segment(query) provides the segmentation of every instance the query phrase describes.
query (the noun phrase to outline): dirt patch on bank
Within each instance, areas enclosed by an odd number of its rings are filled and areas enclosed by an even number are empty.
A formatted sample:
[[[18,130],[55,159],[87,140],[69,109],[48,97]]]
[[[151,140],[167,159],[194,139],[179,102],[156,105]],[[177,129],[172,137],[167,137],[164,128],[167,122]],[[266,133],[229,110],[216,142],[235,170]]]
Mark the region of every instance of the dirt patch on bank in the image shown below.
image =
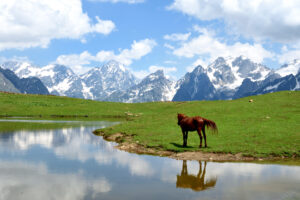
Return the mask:
[[[174,159],[182,160],[217,161],[252,161],[275,160],[281,160],[285,157],[273,157],[262,158],[243,156],[242,153],[237,154],[223,153],[211,153],[199,151],[187,152],[180,152],[180,153],[172,151],[164,150],[157,148],[146,147],[133,141],[132,142],[132,137],[121,133],[116,133],[108,136],[101,132],[94,132],[94,134],[101,136],[106,140],[116,142],[119,144],[114,148],[132,153],[143,154],[154,155],[173,158]]]

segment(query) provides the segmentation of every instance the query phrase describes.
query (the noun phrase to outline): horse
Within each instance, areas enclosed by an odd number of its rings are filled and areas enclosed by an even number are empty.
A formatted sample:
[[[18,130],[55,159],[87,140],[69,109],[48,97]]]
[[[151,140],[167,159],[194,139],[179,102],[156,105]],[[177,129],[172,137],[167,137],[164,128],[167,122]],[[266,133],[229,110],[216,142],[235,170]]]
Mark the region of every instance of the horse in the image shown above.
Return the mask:
[[[213,130],[213,134],[215,131],[217,134],[218,130],[216,125],[213,121],[200,117],[201,116],[189,117],[183,114],[178,113],[177,117],[178,119],[178,124],[181,128],[183,136],[183,147],[187,147],[188,131],[197,131],[200,138],[200,143],[199,148],[203,147],[202,146],[202,136],[201,131],[202,131],[205,142],[205,147],[207,147],[206,135],[205,130],[205,126]]]

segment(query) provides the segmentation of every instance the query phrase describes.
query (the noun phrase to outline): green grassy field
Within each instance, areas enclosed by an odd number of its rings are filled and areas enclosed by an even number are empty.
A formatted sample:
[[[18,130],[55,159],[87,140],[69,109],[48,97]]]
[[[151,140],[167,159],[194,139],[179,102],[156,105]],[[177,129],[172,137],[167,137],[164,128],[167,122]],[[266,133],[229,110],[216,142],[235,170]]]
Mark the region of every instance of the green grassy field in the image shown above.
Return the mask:
[[[123,121],[119,124],[102,130],[108,135],[119,132],[132,136],[133,141],[148,147],[170,150],[179,152],[184,151],[193,151],[198,150],[199,138],[196,132],[189,132],[188,147],[182,149],[182,136],[180,128],[177,124],[177,113],[184,113],[190,116],[199,115],[205,118],[215,121],[218,127],[219,131],[218,135],[207,134],[208,148],[202,148],[201,151],[208,152],[241,153],[244,155],[261,157],[272,156],[300,157],[300,92],[292,92],[286,91],[275,93],[250,97],[229,101],[204,101],[182,102],[162,102],[127,104],[121,103],[101,102],[63,97],[14,94],[0,93],[0,108],[2,116],[38,116],[42,118],[47,118],[53,116],[69,116],[83,117],[79,119],[100,120],[112,120]],[[247,100],[253,99],[252,104]]]

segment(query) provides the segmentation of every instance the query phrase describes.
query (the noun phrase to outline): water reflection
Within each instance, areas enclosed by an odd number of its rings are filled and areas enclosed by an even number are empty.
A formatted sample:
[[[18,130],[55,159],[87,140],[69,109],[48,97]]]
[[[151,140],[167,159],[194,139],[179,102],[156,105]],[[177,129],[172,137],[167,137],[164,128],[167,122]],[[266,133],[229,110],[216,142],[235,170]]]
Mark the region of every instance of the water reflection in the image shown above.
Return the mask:
[[[213,178],[206,180],[205,178],[207,162],[204,162],[204,167],[202,171],[202,163],[201,161],[197,162],[199,163],[199,170],[197,175],[190,174],[188,173],[187,162],[188,161],[184,160],[182,162],[182,167],[181,174],[179,175],[177,175],[176,187],[183,188],[189,188],[195,191],[202,191],[207,189],[212,188],[216,185],[217,178]]]
[[[138,155],[132,155],[128,153],[119,151],[114,148],[115,143],[111,143],[106,142],[99,137],[92,134],[92,131],[100,127],[100,128],[111,123],[105,123],[107,124],[100,123],[99,126],[84,126],[73,128],[65,128],[54,130],[24,131],[17,131],[10,134],[0,135],[0,152],[11,152],[24,154],[33,148],[50,149],[56,156],[64,159],[75,160],[82,162],[85,162],[89,160],[93,160],[101,165],[110,165],[116,162],[119,166],[128,167],[132,175],[149,176],[154,173],[148,162],[147,162]]]
[[[262,165],[250,163],[223,163],[188,161],[182,161],[158,157],[132,154],[114,149],[115,143],[107,142],[91,133],[94,129],[110,125],[110,123],[98,123],[78,126],[71,128],[63,128],[54,130],[22,131],[15,131],[5,134],[0,134],[0,200],[37,199],[60,199],[64,200],[83,199],[189,199],[223,199],[227,200],[236,199],[300,199],[300,167],[294,166],[268,165]]]
[[[38,164],[33,164],[22,161],[13,161],[9,162],[5,161],[1,161],[0,166],[0,199],[6,200],[29,199],[75,199],[73,200],[88,198],[96,199],[103,193],[111,192],[112,186],[106,178],[102,177],[98,177],[95,179],[90,179],[80,172],[76,173],[63,173],[65,174],[50,172],[45,164],[42,163]]]

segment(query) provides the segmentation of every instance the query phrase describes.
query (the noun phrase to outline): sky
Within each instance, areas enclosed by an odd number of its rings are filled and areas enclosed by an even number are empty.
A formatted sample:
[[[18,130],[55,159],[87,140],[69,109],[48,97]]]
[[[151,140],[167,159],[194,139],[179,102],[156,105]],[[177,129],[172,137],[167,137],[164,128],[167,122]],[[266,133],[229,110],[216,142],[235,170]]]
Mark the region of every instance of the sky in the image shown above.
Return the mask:
[[[300,0],[253,0],[249,1],[241,0],[0,0],[0,62],[11,60],[26,61],[38,66],[43,66],[54,63],[69,66],[76,74],[83,74],[93,67],[98,67],[111,60],[115,60],[121,63],[139,78],[162,68],[168,77],[176,80],[199,64],[205,67],[219,57],[237,57],[241,55],[245,56],[257,63],[261,63],[274,70],[284,64],[300,58]]]

